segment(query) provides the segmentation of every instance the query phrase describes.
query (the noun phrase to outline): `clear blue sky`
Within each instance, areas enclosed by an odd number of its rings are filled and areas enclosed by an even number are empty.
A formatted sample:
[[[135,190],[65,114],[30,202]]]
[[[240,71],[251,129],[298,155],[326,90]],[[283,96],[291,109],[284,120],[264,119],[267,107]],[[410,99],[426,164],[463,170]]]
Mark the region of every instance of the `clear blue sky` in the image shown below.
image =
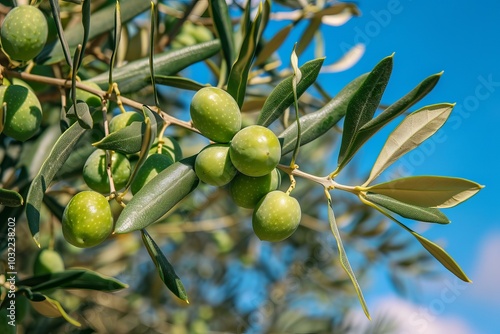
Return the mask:
[[[498,259],[500,255],[500,206],[496,197],[500,186],[500,137],[497,129],[500,122],[500,2],[493,0],[477,2],[463,1],[432,1],[391,0],[387,1],[362,1],[358,3],[363,15],[338,28],[329,27],[324,31],[328,38],[326,63],[332,62],[342,54],[342,45],[353,45],[357,42],[366,43],[366,53],[357,65],[342,73],[322,75],[321,81],[332,94],[356,76],[370,70],[380,59],[395,52],[395,64],[392,77],[383,99],[384,104],[394,102],[427,76],[445,70],[437,87],[419,105],[443,102],[457,102],[449,121],[440,131],[441,140],[430,142],[423,159],[416,155],[412,157],[414,175],[434,174],[468,178],[487,186],[479,194],[459,206],[445,211],[452,221],[451,225],[432,227],[424,235],[442,243],[471,277],[474,283],[461,290],[455,286],[455,298],[445,298],[445,291],[454,280],[451,274],[444,273],[445,280],[426,288],[426,292],[418,298],[419,307],[444,320],[455,319],[467,325],[470,333],[498,333],[500,320],[497,314],[500,306],[500,287],[493,282],[500,282]],[[374,161],[388,132],[374,138],[363,151],[363,159]],[[391,292],[387,283],[380,279],[376,283],[377,288],[368,292],[369,303],[376,303]],[[429,317],[424,321],[416,316],[414,329],[417,333],[431,322]]]

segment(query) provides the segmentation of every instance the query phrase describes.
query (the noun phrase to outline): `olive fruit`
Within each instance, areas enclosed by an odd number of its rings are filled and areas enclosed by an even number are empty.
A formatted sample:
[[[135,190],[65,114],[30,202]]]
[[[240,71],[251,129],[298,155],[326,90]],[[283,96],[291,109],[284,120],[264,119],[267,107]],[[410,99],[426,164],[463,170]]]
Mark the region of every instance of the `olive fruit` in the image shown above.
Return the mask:
[[[49,249],[41,249],[38,253],[35,259],[33,267],[33,271],[34,275],[42,275],[47,274],[64,271],[65,269],[64,263],[60,255],[56,251]]]
[[[182,159],[183,157],[182,149],[181,149],[180,145],[177,140],[172,137],[163,137],[162,139],[163,143],[161,147],[161,152],[158,152],[158,142],[156,141],[151,148],[149,152],[149,154],[160,153],[166,155],[170,155],[174,161],[178,161]]]
[[[299,225],[301,218],[301,207],[296,199],[281,191],[276,190],[269,193],[262,198],[257,205],[254,211],[252,219],[252,224],[254,232],[260,240],[277,242],[285,239],[292,235]]]
[[[243,174],[256,177],[265,175],[271,172],[277,165],[281,157],[281,149],[279,141],[275,134],[270,130],[262,126],[256,125],[251,125],[239,131],[234,137],[230,145],[230,155],[233,165]]]
[[[109,193],[110,191],[109,179],[106,170],[106,156],[104,150],[98,149],[91,154],[87,159],[84,165],[83,172],[83,177],[87,185],[94,190],[101,193]],[[130,163],[126,156],[118,152],[111,152],[111,171],[113,178],[115,189],[118,190],[124,187],[130,178],[131,170]]]
[[[144,116],[141,114],[137,112],[132,111],[128,111],[128,112],[118,114],[112,118],[109,124],[109,132],[112,133],[122,129],[136,121],[141,122],[145,121],[144,120]]]
[[[70,200],[63,213],[62,224],[63,237],[71,244],[77,247],[84,248],[95,246],[106,240],[113,230],[113,220],[110,205],[104,196],[94,191],[84,191],[77,194]]]
[[[24,5],[16,7],[9,11],[4,20],[0,32],[2,48],[5,52],[12,60],[21,61],[29,61],[39,54],[42,50],[47,40],[48,34],[48,25],[45,17],[39,9],[33,6]]]
[[[229,144],[212,144],[204,148],[197,156],[195,162],[195,170],[196,174],[201,181],[214,186],[222,186],[228,184],[233,179],[237,172],[237,171],[231,162],[229,154]]]
[[[241,114],[238,105],[231,95],[222,89],[214,87],[204,87],[197,92],[193,97],[190,106],[190,113],[193,124],[203,135],[214,142],[225,143],[229,142],[233,137],[241,128]]]
[[[280,175],[277,169],[274,169],[271,173],[258,177],[253,177],[242,174],[237,174],[231,182],[230,185],[230,194],[235,203],[239,206],[245,208],[253,209],[264,195],[278,188],[280,184]]]
[[[139,169],[135,178],[131,185],[132,194],[136,194],[142,187],[153,179],[157,175],[162,171],[174,163],[174,162],[170,155],[160,154],[156,154],[149,155],[144,163]]]
[[[39,100],[33,92],[24,86],[16,85],[11,85],[9,86],[0,86],[0,105],[6,102],[6,114],[3,132],[8,136],[20,141],[25,141],[33,136],[39,129],[42,119],[42,109]]]
[[[89,107],[98,108],[102,106],[101,98],[99,96],[82,89],[77,88],[76,91],[76,98],[77,100],[86,102]],[[82,81],[81,83],[97,90],[101,90],[101,89],[96,83],[89,81]]]

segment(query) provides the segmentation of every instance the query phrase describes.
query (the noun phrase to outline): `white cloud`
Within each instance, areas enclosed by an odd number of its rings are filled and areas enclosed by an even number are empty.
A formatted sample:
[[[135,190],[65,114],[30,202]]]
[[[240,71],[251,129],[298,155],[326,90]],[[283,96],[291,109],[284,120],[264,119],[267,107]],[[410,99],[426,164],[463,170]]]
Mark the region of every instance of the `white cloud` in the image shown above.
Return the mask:
[[[352,333],[381,333],[388,334],[392,333],[397,334],[441,334],[445,333],[462,334],[471,334],[475,333],[465,321],[457,317],[444,316],[438,313],[440,302],[430,303],[425,306],[419,306],[398,297],[388,297],[379,300],[372,308],[376,310],[372,317],[372,322],[360,319],[365,316],[360,313],[352,314],[349,320],[353,324]]]

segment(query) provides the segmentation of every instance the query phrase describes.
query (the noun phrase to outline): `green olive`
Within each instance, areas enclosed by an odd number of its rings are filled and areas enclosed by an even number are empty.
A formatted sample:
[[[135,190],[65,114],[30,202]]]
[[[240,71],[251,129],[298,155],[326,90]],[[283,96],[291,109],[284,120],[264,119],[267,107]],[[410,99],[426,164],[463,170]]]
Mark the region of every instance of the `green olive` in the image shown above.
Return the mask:
[[[208,184],[215,186],[222,186],[228,184],[233,179],[237,172],[230,160],[229,153],[229,144],[213,144],[204,148],[197,156],[195,162],[195,171],[200,180]]]
[[[149,182],[162,171],[174,163],[174,162],[170,155],[158,154],[157,153],[149,156],[144,163],[139,169],[135,178],[131,185],[132,194],[136,194],[143,186]]]
[[[110,192],[110,187],[108,175],[106,171],[106,155],[104,150],[97,149],[87,159],[84,165],[83,172],[83,177],[87,185],[92,189],[103,194]],[[131,170],[130,163],[126,156],[118,152],[112,152],[111,157],[111,171],[113,178],[115,189],[118,190],[124,187],[130,178]]]
[[[112,118],[109,124],[109,132],[112,133],[122,129],[131,124],[134,122],[143,122],[144,120],[144,116],[140,113],[132,111],[128,111],[128,112],[118,114]]]
[[[276,168],[271,173],[258,177],[253,177],[242,174],[236,175],[230,184],[230,193],[232,198],[237,205],[241,207],[252,209],[256,206],[260,199],[268,193],[278,188],[280,184],[280,174]]]

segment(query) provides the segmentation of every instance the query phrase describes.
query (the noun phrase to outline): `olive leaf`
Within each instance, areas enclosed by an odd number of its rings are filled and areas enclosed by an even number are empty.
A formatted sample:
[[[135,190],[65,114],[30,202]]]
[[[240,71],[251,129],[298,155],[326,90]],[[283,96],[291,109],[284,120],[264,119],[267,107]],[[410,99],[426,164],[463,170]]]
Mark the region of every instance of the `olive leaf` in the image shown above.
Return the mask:
[[[189,304],[188,298],[184,287],[180,279],[176,273],[173,267],[165,256],[161,250],[145,229],[142,229],[141,231],[143,243],[147,250],[157,269],[159,275],[162,280],[170,291],[176,295],[180,299],[184,301]]]
[[[465,273],[452,257],[440,246],[422,236],[405,225],[397,220],[384,209],[374,203],[370,201],[362,194],[360,194],[359,197],[363,203],[372,207],[399,225],[404,229],[412,234],[427,251],[435,258],[447,269],[457,277],[462,280],[466,282],[472,282]]]
[[[191,79],[179,76],[155,75],[155,80],[156,84],[158,84],[178,88],[188,90],[197,91],[203,87],[207,87],[211,86],[207,84],[203,84]]]
[[[363,190],[387,196],[402,202],[409,204],[424,207],[449,208],[459,204],[476,194],[483,186],[472,181],[460,178],[437,176],[412,176],[398,179],[364,188]]]
[[[26,215],[31,233],[36,244],[39,246],[39,233],[40,211],[45,191],[48,187],[56,174],[69,156],[81,136],[85,133],[86,129],[83,128],[76,122],[63,133],[54,145],[46,160],[45,160],[38,173],[33,180],[29,189],[26,199]]]
[[[299,42],[297,46],[297,55],[301,55],[309,45],[312,41],[316,33],[321,26],[322,21],[320,17],[315,17],[310,20],[308,25],[306,29],[304,31],[299,39]]]
[[[89,0],[84,0],[82,4],[82,18],[83,34],[83,38],[81,43],[82,47],[81,54],[85,54],[85,49],[90,36],[91,14],[91,1]],[[80,57],[78,62],[75,68],[78,69],[80,68],[83,58],[84,57]]]
[[[235,47],[233,37],[233,27],[229,13],[227,4],[225,0],[209,0],[209,14],[213,21],[216,35],[220,41],[224,62],[225,70],[221,72],[222,77],[221,78],[223,83],[225,82],[229,73],[228,71],[231,67],[236,56]]]
[[[366,79],[351,99],[347,107],[341,144],[338,160],[338,164],[337,173],[348,163],[359,147],[355,145],[355,137],[361,127],[371,120],[379,104],[388,82],[392,71],[393,61],[392,55],[381,60],[368,75]]]
[[[342,55],[342,57],[331,64],[323,66],[320,73],[334,73],[344,71],[350,68],[356,64],[361,58],[365,52],[366,47],[363,43],[358,43],[347,51],[347,52]]]
[[[383,147],[372,169],[369,177],[365,184],[369,184],[373,180],[382,172],[394,162],[402,156],[415,148],[441,128],[448,118],[455,104],[436,104],[434,105],[426,106],[408,115],[395,130],[391,133]]]
[[[316,112],[310,113],[300,117],[301,135],[301,145],[308,143],[324,134],[340,121],[345,115],[348,103],[367,77],[368,74],[363,74],[352,81],[346,86],[332,99],[324,106]],[[297,138],[297,123],[293,123],[278,136],[282,141],[282,154],[284,155],[290,152],[294,149]],[[302,72],[305,65],[301,69]]]
[[[293,70],[292,88],[294,101],[293,100],[295,111],[295,122],[297,125],[297,130],[296,145],[295,145],[290,165],[291,168],[295,168],[295,163],[298,152],[300,146],[301,138],[301,128],[299,118],[298,98],[297,93],[297,86],[300,82],[302,78],[302,73],[298,65],[298,59],[297,55],[295,51],[295,45],[291,55],[291,63]]]
[[[121,213],[115,225],[115,233],[126,233],[145,228],[155,222],[195,189],[199,181],[194,170],[194,163],[195,157],[189,157],[173,164],[162,171],[148,183],[138,192],[133,197]]]
[[[255,63],[256,66],[263,64],[268,58],[272,56],[274,52],[278,50],[290,33],[294,26],[293,24],[289,24],[283,28],[272,37],[258,53]]]
[[[292,90],[290,89],[294,75],[291,75],[282,81],[275,87],[266,100],[257,121],[258,125],[267,126],[280,117],[287,108],[291,106],[294,100],[294,95]],[[299,68],[302,74],[302,80],[297,85],[297,97],[299,97],[305,92],[307,88],[315,82],[325,58],[321,58],[306,62],[306,63]]]
[[[156,107],[159,107],[159,102],[157,89],[156,84],[154,57],[155,47],[156,33],[156,29],[158,17],[158,12],[156,4],[152,0],[151,3],[150,23],[149,56],[149,63],[150,77],[151,83],[153,90],[153,95]]]
[[[142,141],[145,130],[145,123],[137,121],[132,123],[124,128],[110,134],[92,145],[100,149],[107,150],[112,150],[120,152],[126,154],[131,154],[139,152],[142,146]]]
[[[106,291],[108,292],[120,290],[128,287],[128,285],[112,277],[106,276],[90,270],[88,269],[67,269],[63,271],[41,275],[31,277],[17,282],[18,287],[27,286],[34,292],[47,290],[56,288],[67,289],[87,289],[99,291]]]
[[[220,49],[220,42],[217,40],[201,43],[174,51],[169,51],[155,55],[155,71],[156,75],[172,75],[195,63],[210,57],[217,53]],[[114,69],[113,74],[113,81],[118,83],[121,93],[125,94],[137,91],[145,87],[151,83],[149,64],[149,57],[145,57],[129,63],[121,67]],[[108,73],[103,73],[89,80],[103,87],[108,85]]]
[[[335,238],[337,243],[340,261],[342,267],[349,277],[356,291],[359,300],[365,314],[368,319],[371,319],[368,308],[361,289],[349,262],[342,241],[333,210],[330,195],[325,188],[325,194],[327,195],[328,203],[328,216],[331,230]]]
[[[254,20],[251,24],[250,29],[245,35],[242,43],[238,57],[232,66],[229,74],[227,86],[227,91],[235,100],[241,109],[245,96],[249,73],[258,43],[258,35],[262,17],[262,4],[261,4]]]
[[[22,206],[24,201],[23,198],[18,192],[11,190],[0,188],[0,205],[2,205],[11,207],[15,207]]]
[[[67,41],[65,37],[61,21],[60,12],[59,2],[56,0],[49,0],[52,14],[59,39],[60,45],[62,45],[62,51],[67,64],[71,67],[73,62],[72,61],[70,49]]]
[[[30,302],[32,307],[38,312],[43,315],[47,317],[58,317],[62,316],[66,321],[73,325],[77,327],[81,327],[81,324],[76,320],[67,314],[67,313],[62,306],[58,301],[47,296],[43,295],[44,300],[40,301],[36,301],[32,300]]]
[[[403,217],[410,219],[426,222],[430,222],[442,224],[446,224],[450,223],[449,219],[437,208],[430,208],[413,205],[398,201],[390,197],[384,195],[369,193],[368,192],[365,196],[368,200],[385,208]]]

